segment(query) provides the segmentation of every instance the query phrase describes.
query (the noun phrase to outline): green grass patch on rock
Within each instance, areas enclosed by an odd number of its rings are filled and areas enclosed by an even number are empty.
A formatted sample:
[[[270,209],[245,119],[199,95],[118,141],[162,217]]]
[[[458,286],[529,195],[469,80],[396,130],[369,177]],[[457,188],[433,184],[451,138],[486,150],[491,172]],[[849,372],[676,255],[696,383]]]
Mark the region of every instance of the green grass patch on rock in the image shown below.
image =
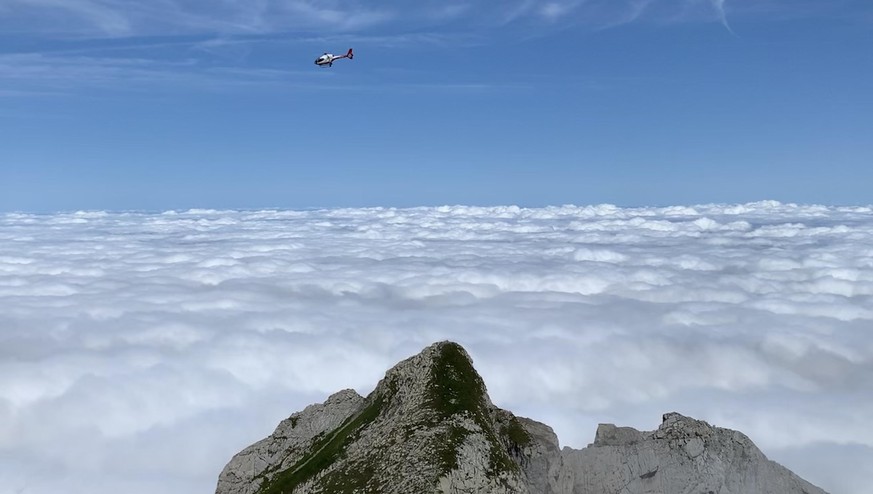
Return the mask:
[[[435,413],[437,424],[444,423],[454,416],[458,415],[467,416],[475,422],[486,436],[490,445],[489,460],[490,466],[488,474],[495,476],[508,471],[518,471],[518,466],[508,455],[498,438],[491,423],[485,398],[486,388],[483,380],[478,374],[463,349],[456,343],[449,342],[440,346],[440,350],[434,359],[433,377],[429,394],[428,404]],[[449,428],[446,439],[438,448],[438,455],[441,471],[445,474],[459,467],[458,449],[470,432],[462,427],[452,424]],[[513,429],[515,436],[522,440],[521,433]],[[522,427],[521,432],[526,433]]]
[[[290,468],[278,473],[260,487],[257,494],[287,494],[292,492],[294,488],[310,479],[340,458],[352,435],[373,421],[380,413],[384,404],[383,396],[378,396],[359,413],[345,421],[341,426],[316,440],[311,447],[310,452]]]

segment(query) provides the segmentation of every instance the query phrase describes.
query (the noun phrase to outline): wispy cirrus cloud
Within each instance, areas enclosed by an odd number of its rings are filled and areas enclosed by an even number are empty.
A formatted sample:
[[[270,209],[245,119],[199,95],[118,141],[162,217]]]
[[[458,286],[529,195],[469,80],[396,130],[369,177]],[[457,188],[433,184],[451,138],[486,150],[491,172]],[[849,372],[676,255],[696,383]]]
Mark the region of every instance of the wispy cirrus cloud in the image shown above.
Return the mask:
[[[727,15],[725,11],[725,6],[726,0],[712,0],[713,6],[722,24],[727,30],[733,34],[733,31],[730,26],[728,22]]]
[[[127,57],[102,57],[62,54],[31,54],[0,55],[0,74],[4,91],[9,96],[30,94],[59,95],[89,90],[100,91],[112,90],[135,91],[139,90],[158,91],[164,88],[176,91],[190,89],[218,91],[247,85],[274,86],[289,85],[288,78],[293,78],[299,89],[300,84],[313,83],[313,76],[311,72],[261,68],[240,68],[232,66],[203,66],[194,58],[185,58],[173,60]]]
[[[392,16],[388,11],[374,8],[363,2],[351,3],[299,0],[263,0],[243,2],[235,1],[218,3],[195,0],[162,0],[146,3],[128,0],[10,0],[5,9],[0,10],[0,21],[19,32],[49,35],[140,36],[216,33],[232,34],[263,33],[293,30],[342,32],[362,28],[383,22]]]
[[[287,43],[287,39],[257,38],[210,39],[117,47],[118,54],[105,47],[63,50],[45,53],[0,54],[0,99],[39,96],[60,97],[88,93],[96,96],[123,93],[157,94],[164,90],[175,92],[221,93],[256,88],[260,91],[295,92],[302,91],[389,91],[422,90],[479,91],[499,88],[516,89],[524,85],[512,81],[492,82],[456,80],[439,82],[412,71],[393,70],[392,80],[374,82],[372,78],[360,77],[354,82],[335,82],[337,74],[322,71],[300,70],[283,66],[252,66],[244,62],[255,46],[270,43]],[[392,46],[409,43],[454,43],[437,35],[411,35],[379,37],[340,34],[332,36],[309,38],[303,41],[314,46],[328,44],[362,44]],[[146,57],[138,54],[157,49],[175,51],[173,57]],[[464,42],[476,42],[471,38]]]
[[[118,5],[98,0],[8,0],[0,11],[0,21],[19,21],[16,31],[39,31],[64,25],[73,32],[88,33],[88,32],[119,36],[133,34],[132,16]]]
[[[386,0],[377,4],[360,0],[273,0],[210,2],[199,0],[159,0],[148,3],[130,0],[8,0],[0,9],[0,25],[12,32],[40,35],[133,36],[210,34],[259,34],[298,31],[329,33],[382,30],[413,30],[437,26],[461,29],[498,27],[521,23],[544,28],[557,23],[603,28],[630,22],[719,22],[729,28],[727,12],[737,16],[770,15],[783,11],[801,12],[819,12],[825,7],[771,0],[752,2],[745,0],[527,0],[492,2],[422,0],[413,4],[397,0]]]

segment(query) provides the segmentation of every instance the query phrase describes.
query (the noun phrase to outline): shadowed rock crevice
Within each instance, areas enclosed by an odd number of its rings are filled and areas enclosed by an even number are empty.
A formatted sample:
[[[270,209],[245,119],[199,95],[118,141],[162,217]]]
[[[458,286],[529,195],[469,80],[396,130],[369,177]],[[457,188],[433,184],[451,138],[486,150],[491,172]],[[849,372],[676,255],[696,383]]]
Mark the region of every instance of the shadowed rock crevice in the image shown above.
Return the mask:
[[[312,405],[282,421],[272,434],[234,456],[219,476],[216,494],[406,493],[485,494],[670,494],[680,492],[736,494],[827,494],[767,458],[740,432],[715,427],[677,413],[666,413],[658,430],[647,432],[603,423],[598,427],[594,443],[580,450],[561,448],[551,427],[495,407],[467,352],[457,343],[439,342],[391,368],[366,399],[351,390],[339,391],[322,404]]]

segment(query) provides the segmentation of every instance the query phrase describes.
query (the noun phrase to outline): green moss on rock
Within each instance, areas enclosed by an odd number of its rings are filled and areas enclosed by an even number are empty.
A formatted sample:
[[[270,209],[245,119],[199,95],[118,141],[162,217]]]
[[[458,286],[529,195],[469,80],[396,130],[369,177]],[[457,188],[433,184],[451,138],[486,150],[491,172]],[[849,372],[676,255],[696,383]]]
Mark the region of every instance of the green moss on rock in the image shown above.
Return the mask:
[[[493,429],[486,400],[486,388],[483,380],[478,374],[461,346],[451,341],[439,345],[439,350],[434,359],[433,373],[428,404],[435,413],[438,423],[445,423],[455,416],[467,416],[478,425],[490,444],[489,459],[489,476],[497,476],[503,472],[517,472],[520,468],[509,456]],[[458,425],[450,424],[444,441],[438,447],[439,465],[443,475],[459,467],[458,451],[464,439],[472,432]],[[521,439],[521,434],[515,431],[516,435]]]
[[[528,446],[533,441],[532,437],[517,418],[513,416],[505,427],[501,431],[508,439],[513,446],[522,447]]]
[[[352,442],[359,431],[375,420],[384,406],[384,400],[382,396],[377,396],[360,413],[347,419],[341,426],[327,434],[321,436],[313,442],[309,453],[302,458],[290,468],[276,474],[269,480],[263,483],[257,492],[259,494],[286,494],[292,492],[297,486],[306,482],[325,469],[340,458],[348,444]],[[353,476],[352,480],[359,483],[363,480],[360,476]],[[354,490],[332,492],[354,492]]]

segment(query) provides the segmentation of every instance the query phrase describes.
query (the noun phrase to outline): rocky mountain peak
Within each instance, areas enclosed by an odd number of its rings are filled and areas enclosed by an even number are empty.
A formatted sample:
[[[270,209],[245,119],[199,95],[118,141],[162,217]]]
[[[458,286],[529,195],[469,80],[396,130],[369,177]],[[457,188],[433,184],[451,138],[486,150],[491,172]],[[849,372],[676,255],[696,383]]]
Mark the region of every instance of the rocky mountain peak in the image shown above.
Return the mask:
[[[410,398],[420,402],[424,409],[434,414],[437,419],[444,420],[459,414],[482,419],[492,405],[483,380],[475,369],[471,358],[461,346],[452,342],[440,342],[429,347],[419,354],[395,367],[385,375],[389,386],[396,386],[393,398],[404,404]]]
[[[455,342],[443,341],[431,345],[418,354],[399,363],[386,372],[385,378],[379,382],[374,393],[382,396],[391,401],[391,408],[418,414],[429,413],[443,419],[458,413],[466,413],[475,415],[491,405],[484,382],[473,366],[472,360],[466,351]]]
[[[689,492],[687,486],[698,486],[692,492],[816,494],[825,493],[769,460],[744,435],[675,413],[665,414],[659,429],[645,433],[632,428],[601,423],[592,444],[582,450],[560,449],[556,435],[548,426],[494,407],[468,353],[457,342],[438,342],[389,369],[371,394],[364,398],[351,389],[332,394],[324,403],[311,405],[283,420],[271,435],[236,454],[221,473],[215,494],[406,493],[471,494],[475,493],[618,494]]]

